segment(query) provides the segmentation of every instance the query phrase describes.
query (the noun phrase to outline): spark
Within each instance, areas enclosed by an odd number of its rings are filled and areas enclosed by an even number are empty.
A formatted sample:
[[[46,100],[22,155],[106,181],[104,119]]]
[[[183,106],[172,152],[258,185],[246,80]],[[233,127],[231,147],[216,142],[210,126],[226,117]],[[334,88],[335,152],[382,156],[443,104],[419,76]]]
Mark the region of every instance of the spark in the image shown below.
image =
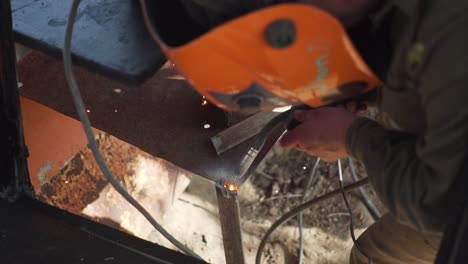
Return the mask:
[[[114,109],[114,112],[117,113],[119,111],[116,109]]]
[[[87,108],[86,112],[89,113],[92,111],[88,109]]]
[[[230,191],[230,192],[237,193],[239,191],[239,187],[233,184],[226,184],[228,183],[224,184],[224,188]]]
[[[209,124],[205,124],[203,127],[206,129],[210,128],[212,126]]]
[[[305,166],[303,166],[303,170],[306,170],[308,168]]]
[[[122,90],[118,88],[114,89],[114,92],[119,94],[120,92],[121,94]]]
[[[204,106],[206,106],[208,104],[207,100],[203,100],[201,105]]]

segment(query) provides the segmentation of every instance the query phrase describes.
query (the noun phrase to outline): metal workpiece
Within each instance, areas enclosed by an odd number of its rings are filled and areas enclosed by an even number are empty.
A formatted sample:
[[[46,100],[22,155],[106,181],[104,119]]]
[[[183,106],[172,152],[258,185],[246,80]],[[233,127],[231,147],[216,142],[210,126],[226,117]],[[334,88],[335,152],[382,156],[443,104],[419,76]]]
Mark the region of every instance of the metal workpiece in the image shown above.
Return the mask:
[[[225,251],[226,264],[244,264],[245,262],[242,244],[242,234],[240,222],[240,217],[239,204],[236,196],[226,197],[223,189],[216,187],[217,199],[218,201],[219,215],[221,226],[223,239],[223,243]]]
[[[211,142],[211,138],[228,128],[225,115],[223,111],[208,102],[201,96],[182,78],[169,62],[154,76],[136,89],[105,78],[75,66],[74,71],[93,127],[106,132],[152,155],[166,160],[184,169],[217,183],[235,183],[240,186],[247,178],[242,178],[236,173],[246,153],[255,143],[258,137],[256,136],[246,140],[235,147],[219,155]],[[23,85],[21,89],[22,95],[73,118],[77,118],[70,96],[64,89],[66,86],[62,62],[38,52],[33,52],[18,64],[18,76]],[[281,125],[270,129],[265,145],[265,151],[261,150],[254,161],[252,169],[259,164],[284,131]],[[47,67],[46,71],[36,70]]]

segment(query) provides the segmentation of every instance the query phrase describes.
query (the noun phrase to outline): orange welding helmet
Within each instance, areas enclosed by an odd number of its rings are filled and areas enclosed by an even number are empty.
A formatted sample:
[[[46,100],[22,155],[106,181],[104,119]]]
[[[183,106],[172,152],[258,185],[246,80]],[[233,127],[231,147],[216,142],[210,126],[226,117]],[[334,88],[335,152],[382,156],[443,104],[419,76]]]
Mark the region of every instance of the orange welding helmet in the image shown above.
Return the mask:
[[[247,111],[270,110],[277,107],[298,104],[305,104],[315,108],[350,98],[378,87],[381,83],[361,57],[348,36],[344,28],[336,18],[326,12],[312,6],[298,3],[286,3],[269,6],[245,13],[214,26],[205,27],[188,17],[179,1],[142,1],[141,3],[146,25],[152,37],[160,46],[167,57],[194,88],[218,107],[228,110],[243,110]]]

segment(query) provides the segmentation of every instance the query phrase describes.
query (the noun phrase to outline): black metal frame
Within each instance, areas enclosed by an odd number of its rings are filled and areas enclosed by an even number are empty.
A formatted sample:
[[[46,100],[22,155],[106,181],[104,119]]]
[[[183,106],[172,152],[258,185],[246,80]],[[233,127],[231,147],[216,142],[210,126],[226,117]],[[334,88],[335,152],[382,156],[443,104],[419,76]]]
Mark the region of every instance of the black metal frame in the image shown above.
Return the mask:
[[[29,175],[27,167],[26,160],[28,154],[24,140],[21,113],[19,105],[19,95],[16,76],[16,57],[13,36],[10,0],[0,0],[0,66],[0,124],[4,134],[0,139],[0,170],[2,173],[0,176],[0,192],[2,196],[11,199],[15,199],[23,194],[33,195],[33,189],[29,179]]]
[[[154,244],[84,218],[42,203],[36,200],[28,198],[19,198],[14,204],[0,199],[0,208],[2,215],[0,219],[0,263],[5,264],[48,263],[101,263],[124,264],[128,263],[149,264],[173,264],[185,263],[190,264],[205,263],[199,260],[183,254]]]

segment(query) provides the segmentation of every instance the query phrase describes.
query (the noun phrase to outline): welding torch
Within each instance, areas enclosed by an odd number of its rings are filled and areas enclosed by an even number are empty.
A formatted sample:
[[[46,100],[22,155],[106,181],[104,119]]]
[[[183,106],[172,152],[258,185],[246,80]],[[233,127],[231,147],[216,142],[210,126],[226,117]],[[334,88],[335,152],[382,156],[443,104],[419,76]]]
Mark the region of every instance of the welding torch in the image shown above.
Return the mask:
[[[260,162],[254,162],[271,134],[279,125],[284,125],[284,132],[294,129],[302,123],[293,117],[294,112],[298,110],[309,110],[314,109],[306,105],[298,105],[280,114],[268,122],[258,135],[254,143],[242,159],[236,173],[239,177],[239,183],[243,183],[255,170],[258,166]],[[330,107],[339,107],[348,105],[351,102],[356,105],[355,112],[367,109],[367,102],[375,100],[377,91],[373,90],[363,94],[342,100],[339,100],[325,106]],[[233,194],[237,193],[238,189],[238,185],[232,184],[225,184],[224,188],[228,191]]]

